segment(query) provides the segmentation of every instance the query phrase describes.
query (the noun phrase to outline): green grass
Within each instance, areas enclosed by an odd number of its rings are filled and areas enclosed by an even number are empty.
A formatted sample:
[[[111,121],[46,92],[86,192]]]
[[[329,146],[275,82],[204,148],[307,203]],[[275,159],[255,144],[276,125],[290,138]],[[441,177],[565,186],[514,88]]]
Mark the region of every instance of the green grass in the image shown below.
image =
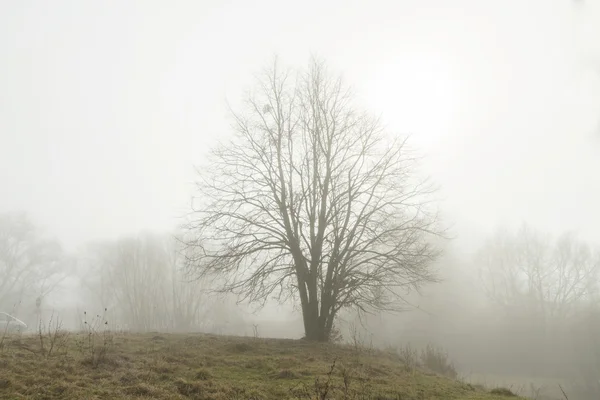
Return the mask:
[[[129,334],[109,335],[81,333],[60,338],[49,356],[49,337],[45,337],[44,352],[38,336],[8,337],[0,350],[0,399],[30,399],[224,399],[358,399],[423,400],[427,399],[506,400],[505,396],[491,394],[480,388],[425,371],[406,368],[394,354],[348,346],[309,343],[301,340],[257,339],[198,334],[177,335],[173,334]]]

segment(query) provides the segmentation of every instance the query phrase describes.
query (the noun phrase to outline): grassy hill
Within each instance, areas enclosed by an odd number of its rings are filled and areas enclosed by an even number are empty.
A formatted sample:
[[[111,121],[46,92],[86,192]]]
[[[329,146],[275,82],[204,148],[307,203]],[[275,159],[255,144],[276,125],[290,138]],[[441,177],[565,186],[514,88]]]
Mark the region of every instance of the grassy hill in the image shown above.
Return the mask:
[[[114,334],[97,331],[79,334],[69,334],[56,331],[37,335],[4,338],[0,351],[0,398],[7,399],[223,399],[391,399],[416,400],[435,399],[506,400],[507,396],[489,393],[483,389],[426,371],[407,367],[396,354],[350,346],[310,343],[298,340],[260,339],[197,334]]]

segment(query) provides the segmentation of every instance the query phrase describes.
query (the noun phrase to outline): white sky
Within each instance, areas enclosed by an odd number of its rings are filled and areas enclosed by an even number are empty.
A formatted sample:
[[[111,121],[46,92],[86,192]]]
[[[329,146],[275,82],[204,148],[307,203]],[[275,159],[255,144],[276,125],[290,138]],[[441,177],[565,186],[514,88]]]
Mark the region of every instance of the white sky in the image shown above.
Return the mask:
[[[212,142],[228,133],[225,98],[235,103],[252,83],[252,76],[278,53],[285,64],[304,66],[311,52],[326,59],[332,68],[342,73],[368,107],[381,114],[392,132],[413,133],[414,144],[427,154],[426,169],[442,187],[447,218],[464,237],[476,230],[490,230],[500,223],[517,224],[523,221],[550,231],[573,229],[600,244],[600,134],[595,133],[600,121],[600,65],[600,1],[545,0],[283,1],[124,1],[28,1],[0,1],[0,211],[23,210],[70,247],[91,239],[108,238],[145,229],[170,230],[189,204],[194,164],[200,163]]]

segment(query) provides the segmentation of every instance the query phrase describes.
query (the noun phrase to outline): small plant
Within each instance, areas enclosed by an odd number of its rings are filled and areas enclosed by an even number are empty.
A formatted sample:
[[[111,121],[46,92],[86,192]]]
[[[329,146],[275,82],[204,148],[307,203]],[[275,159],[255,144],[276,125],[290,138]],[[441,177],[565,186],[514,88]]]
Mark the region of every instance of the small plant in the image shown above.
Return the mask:
[[[231,345],[230,350],[231,348],[231,352],[236,353],[244,353],[252,350],[253,346],[247,343],[243,342],[239,342]]]
[[[413,348],[410,344],[401,347],[396,350],[397,354],[401,361],[404,365],[407,372],[414,372],[419,366],[419,354],[417,350]]]
[[[318,378],[315,379],[315,392],[318,396],[318,400],[323,400],[327,399],[327,396],[330,390],[332,390],[332,375],[334,371],[336,364],[335,358],[327,375],[327,379],[322,383],[320,383]]]
[[[362,351],[364,347],[363,342],[360,336],[357,328],[355,324],[351,323],[350,326],[350,334],[351,344],[353,349],[353,353],[355,358],[355,364],[358,365],[360,364],[360,358]]]
[[[422,365],[432,371],[454,379],[459,375],[453,363],[449,360],[447,352],[441,348],[433,346],[432,344],[428,344],[425,349],[422,350],[420,360]]]
[[[69,334],[67,331],[62,329],[62,320],[57,316],[56,318],[53,312],[47,326],[43,322],[41,318],[40,318],[38,326],[38,335],[40,346],[40,354],[45,357],[49,357],[53,354],[61,351],[65,354],[67,354]]]
[[[0,331],[0,354],[5,348],[5,343],[8,336],[8,323],[5,328]]]
[[[338,327],[334,325],[331,330],[329,337],[329,342],[332,343],[337,344],[342,343],[343,339],[343,336],[341,331]]]
[[[349,368],[343,365],[338,366],[337,359],[334,359],[324,379],[315,378],[313,387],[303,384],[298,387],[291,389],[292,397],[296,399],[317,400],[337,399],[352,400],[378,399],[381,397],[372,397],[372,388],[369,384],[367,379],[359,374],[357,369],[352,367]],[[338,373],[341,377],[343,382],[337,382],[332,378]],[[355,381],[359,383],[359,387],[352,387]]]
[[[565,399],[565,400],[569,400],[569,399],[565,391],[559,383],[558,387],[559,385],[559,388]]]
[[[540,399],[540,392],[541,392],[543,388],[541,387],[537,387],[532,383],[530,383],[530,393],[528,397],[534,400]]]
[[[6,323],[2,329],[0,331],[0,354],[6,347],[6,341],[11,334],[8,323]],[[17,311],[17,306],[20,305],[20,300],[18,303],[14,304],[11,313],[15,313],[16,309]],[[20,336],[21,332],[19,329],[18,333]]]
[[[500,388],[495,388],[490,391],[491,395],[492,394],[509,397],[517,397],[517,395],[507,388],[499,387]]]
[[[367,345],[364,338],[360,333],[357,326],[353,323],[351,323],[349,328],[350,330],[350,345],[352,346],[353,354],[355,358],[355,362],[356,366],[363,365],[363,361],[360,357],[364,354],[372,355],[374,351],[374,348],[371,337],[371,342]]]
[[[311,389],[305,384],[303,384],[299,387],[294,388],[289,391],[293,393],[294,398],[300,399],[315,400],[324,400],[328,399],[329,394],[333,392],[336,389],[332,383],[332,376],[334,371],[336,367],[336,359],[334,359],[326,376],[326,381],[321,382],[318,377],[315,379],[313,388]]]
[[[105,308],[102,316],[98,314],[90,321],[87,320],[87,312],[84,311],[84,317],[82,323],[82,335],[76,342],[78,348],[82,355],[87,356],[87,361],[95,368],[106,361],[108,354],[114,343],[114,337],[113,333],[110,329],[106,316],[107,309]]]

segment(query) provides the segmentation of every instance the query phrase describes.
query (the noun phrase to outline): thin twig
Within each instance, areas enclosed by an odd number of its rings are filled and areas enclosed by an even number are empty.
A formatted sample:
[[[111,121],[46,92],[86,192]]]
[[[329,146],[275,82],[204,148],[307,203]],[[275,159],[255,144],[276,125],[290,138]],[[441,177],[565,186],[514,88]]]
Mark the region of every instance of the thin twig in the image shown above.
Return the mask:
[[[559,387],[563,395],[566,400],[570,400],[569,399],[567,395],[560,384],[558,384]]]

